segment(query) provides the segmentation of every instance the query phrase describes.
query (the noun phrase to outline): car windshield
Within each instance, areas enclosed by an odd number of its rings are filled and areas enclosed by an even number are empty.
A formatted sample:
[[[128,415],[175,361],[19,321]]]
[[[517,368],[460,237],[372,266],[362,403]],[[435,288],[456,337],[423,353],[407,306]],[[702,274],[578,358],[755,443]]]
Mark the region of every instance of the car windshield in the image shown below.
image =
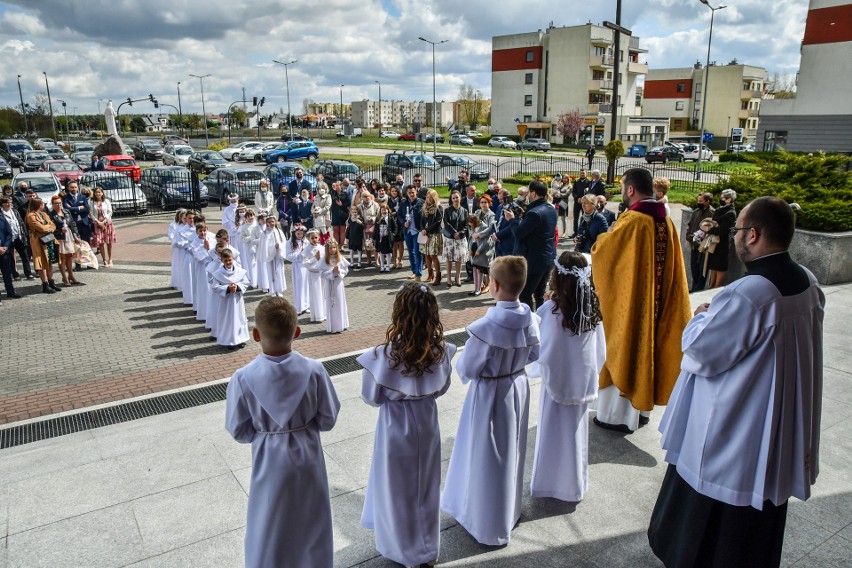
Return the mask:
[[[291,166],[281,167],[277,168],[280,176],[285,177],[295,177],[295,167]]]
[[[209,152],[204,152],[200,153],[200,157],[203,159],[212,160],[222,160],[223,158],[218,152],[212,151]]]
[[[9,143],[8,146],[10,152],[17,152],[29,150],[32,150],[32,148],[29,144],[23,143]]]
[[[417,166],[432,166],[436,163],[434,159],[428,156],[415,154],[409,156],[412,163]]]
[[[75,145],[75,150],[78,151],[92,151],[94,150],[94,146],[92,144],[84,143],[79,143]]]
[[[49,158],[49,154],[46,152],[28,152],[25,156],[26,160],[34,159],[38,160],[39,159],[43,160]]]
[[[160,177],[163,182],[167,182],[169,183],[187,181],[189,177],[188,172],[181,171],[177,170],[164,170],[160,172]]]
[[[122,175],[117,175],[113,176],[101,176],[93,178],[85,178],[81,179],[81,185],[96,186],[102,187],[106,191],[118,189],[126,189],[132,187],[132,183],[129,177]]]
[[[237,178],[242,181],[257,181],[263,179],[263,174],[259,171],[242,171],[237,173]]]
[[[49,177],[32,177],[25,180],[29,187],[33,189],[38,193],[50,193],[55,192],[57,188],[55,179],[52,175]]]
[[[360,172],[359,167],[353,164],[347,164],[345,165],[341,165],[338,169],[339,173],[344,174],[356,174]]]
[[[47,153],[51,155],[59,155],[64,154],[63,150],[59,148],[49,148],[48,150],[47,148]]]
[[[142,145],[148,147],[159,147],[160,145],[158,142],[154,141],[144,141],[143,140]]]
[[[48,165],[49,171],[78,171],[79,169],[76,164],[68,163],[54,163]]]
[[[175,155],[188,155],[192,154],[192,149],[189,147],[179,147],[174,150]]]
[[[110,161],[110,165],[117,167],[131,167],[136,165],[135,161],[131,159],[116,159]]]

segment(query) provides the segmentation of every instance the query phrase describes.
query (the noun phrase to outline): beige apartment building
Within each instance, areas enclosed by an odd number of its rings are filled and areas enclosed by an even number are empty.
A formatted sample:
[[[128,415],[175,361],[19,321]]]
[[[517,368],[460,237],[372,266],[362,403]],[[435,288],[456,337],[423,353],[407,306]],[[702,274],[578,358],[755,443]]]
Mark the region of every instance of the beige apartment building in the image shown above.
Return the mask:
[[[503,135],[517,134],[517,124],[527,125],[527,135],[540,136],[557,143],[563,142],[556,126],[560,115],[578,110],[585,117],[586,127],[582,139],[605,143],[609,141],[612,104],[618,105],[618,135],[625,143],[640,140],[650,144],[659,143],[667,138],[668,121],[664,118],[656,119],[650,116],[640,116],[636,98],[639,78],[648,72],[645,49],[640,46],[640,38],[621,34],[618,70],[614,65],[614,30],[591,24],[566,27],[551,27],[534,32],[492,37],[492,133]],[[619,77],[618,96],[614,97],[613,80],[617,72]]]
[[[379,101],[365,99],[351,102],[351,119],[354,127],[373,128],[380,125],[384,128],[396,128],[410,131],[415,123],[419,123],[422,128],[431,127],[433,116],[433,106],[432,102],[417,101],[411,102],[387,100]],[[441,101],[436,104],[436,118],[439,129],[446,128],[453,124],[453,109],[454,103]]]
[[[730,143],[731,130],[735,128],[742,129],[743,141],[751,143],[755,141],[759,124],[759,115],[768,77],[766,69],[732,62],[727,65],[710,65],[709,70],[709,91],[704,88],[706,68],[699,63],[690,68],[650,69],[645,79],[643,99],[643,114],[657,117],[662,116],[669,117],[670,137],[675,140],[697,141],[700,137],[701,113],[706,100],[705,132],[712,133],[715,139],[707,145],[713,149],[725,149]]]

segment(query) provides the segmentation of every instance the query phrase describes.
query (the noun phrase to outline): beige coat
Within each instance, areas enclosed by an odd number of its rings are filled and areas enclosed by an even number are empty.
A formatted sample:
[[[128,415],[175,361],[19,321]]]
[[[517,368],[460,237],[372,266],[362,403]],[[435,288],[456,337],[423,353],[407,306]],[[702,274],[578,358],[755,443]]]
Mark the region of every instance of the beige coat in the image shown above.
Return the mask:
[[[37,212],[32,212],[27,214],[25,220],[26,225],[29,231],[29,238],[35,270],[45,270],[50,266],[45,245],[40,241],[40,237],[46,234],[55,232],[56,228],[45,211],[42,210]]]

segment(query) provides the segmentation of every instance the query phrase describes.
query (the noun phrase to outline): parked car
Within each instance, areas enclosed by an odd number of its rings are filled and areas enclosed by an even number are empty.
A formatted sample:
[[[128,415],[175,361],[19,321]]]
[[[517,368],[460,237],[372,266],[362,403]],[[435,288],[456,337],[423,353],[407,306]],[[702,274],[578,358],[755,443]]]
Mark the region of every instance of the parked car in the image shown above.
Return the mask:
[[[57,146],[55,147],[48,147],[45,151],[50,155],[50,159],[57,160],[68,159],[69,157],[62,148]]]
[[[507,137],[503,136],[494,136],[488,141],[487,145],[490,147],[505,148],[513,149],[517,148],[517,143]]]
[[[193,193],[192,174],[188,168],[177,166],[158,166],[145,169],[142,173],[139,186],[146,198],[155,203],[163,210],[185,204],[202,207],[206,207],[208,203],[208,190],[205,183],[199,181],[197,186],[198,192],[197,199]]]
[[[187,140],[177,135],[167,134],[162,137],[162,143],[164,146],[170,143],[176,144],[189,145]]]
[[[3,157],[11,166],[20,168],[23,162],[23,153],[26,151],[32,151],[33,147],[25,140],[9,139],[0,140],[0,157]]]
[[[433,139],[437,139],[437,143],[444,143],[446,138],[441,134],[436,135],[431,132],[421,132],[416,135],[416,141],[421,141],[425,143],[433,143]]]
[[[262,153],[263,160],[268,164],[274,162],[282,162],[296,160],[307,159],[314,162],[319,156],[319,150],[313,142],[309,141],[297,141],[284,143],[273,149],[267,150]]]
[[[473,146],[474,144],[473,139],[466,135],[462,134],[455,134],[450,136],[450,144],[460,145],[465,146]]]
[[[45,202],[45,204],[50,204],[50,199],[59,193],[61,189],[59,182],[55,176],[47,172],[20,172],[12,179],[12,186],[16,188],[21,181],[26,182],[28,187],[34,189],[38,198]]]
[[[684,148],[683,153],[684,159],[687,160],[698,161],[699,155],[699,146],[695,144],[689,144]],[[701,161],[710,161],[714,155],[712,150],[701,144]]]
[[[275,195],[279,195],[279,188],[282,183],[288,184],[295,179],[295,172],[296,168],[302,168],[301,164],[294,162],[279,162],[266,166],[263,171],[263,176],[269,180],[272,190]],[[310,183],[313,193],[317,188],[317,179],[311,174],[305,171],[304,178]]]
[[[68,149],[71,153],[82,152],[94,152],[95,147],[92,143],[88,142],[71,142]]]
[[[264,144],[263,142],[255,141],[243,141],[231,147],[226,148],[220,151],[223,158],[230,161],[238,161],[240,153],[248,149],[257,148],[261,148]]]
[[[0,178],[11,178],[13,170],[11,165],[4,159],[0,156]]]
[[[413,141],[416,140],[416,134],[413,132],[409,132],[399,136],[399,140],[409,141]]]
[[[263,173],[255,168],[245,167],[228,167],[216,169],[204,180],[210,199],[223,203],[227,201],[227,196],[232,193],[239,194],[241,202],[253,202],[255,194],[259,189],[260,183],[264,178]],[[272,192],[277,196],[277,185]]]
[[[251,162],[256,162],[263,161],[262,155],[264,151],[270,150],[278,147],[281,143],[275,142],[262,144],[264,145],[259,148],[252,148],[243,151],[238,154],[236,161]]]
[[[645,157],[647,163],[661,162],[665,164],[669,161],[682,162],[684,161],[684,156],[682,152],[673,146],[657,146],[659,147],[654,147],[647,151]]]
[[[355,137],[361,137],[362,135],[362,129],[357,127],[356,127],[354,128],[353,129],[353,134],[351,134]],[[340,130],[336,132],[336,136],[338,137],[342,137],[346,135],[344,131],[345,130]]]
[[[517,149],[522,150],[527,150],[547,152],[551,149],[551,144],[547,140],[540,138],[527,138],[517,145]]]
[[[49,147],[53,147],[57,146],[56,141],[51,138],[37,138],[34,143],[34,148],[44,150]]]
[[[75,152],[71,154],[70,159],[76,163],[84,172],[90,170],[93,153],[92,151],[81,151],[79,152]]]
[[[20,166],[20,171],[33,172],[38,171],[46,160],[51,159],[50,155],[44,150],[29,150],[23,152],[22,162]]]
[[[164,165],[170,165],[183,166],[187,165],[189,158],[193,152],[193,150],[190,146],[181,144],[167,144],[164,149],[163,158]]]
[[[477,138],[482,137],[481,133],[475,130],[472,130],[468,132],[467,131],[466,135],[471,138]]]
[[[400,153],[395,152],[385,155],[381,171],[381,176],[383,181],[390,182],[394,180],[397,174],[402,174],[407,170],[414,168],[423,169],[434,169],[438,167],[437,162],[428,155],[407,151]]]
[[[131,177],[119,171],[91,171],[83,174],[79,180],[79,184],[93,188],[97,186],[103,188],[105,195],[110,201],[114,212],[131,212],[137,214],[144,214],[147,210],[148,204],[147,199]]]
[[[399,139],[400,139],[400,134],[394,131],[386,130],[385,131],[381,131],[380,136],[380,138]]]
[[[104,171],[117,171],[131,178],[134,182],[138,182],[141,176],[141,169],[135,159],[129,155],[107,155],[100,158],[104,166]]]
[[[279,138],[283,141],[310,141],[310,139],[301,134],[297,133],[293,133],[292,136],[289,132],[284,134]]]
[[[158,141],[150,139],[139,139],[132,146],[134,151],[134,155],[137,160],[159,160],[163,158],[163,148]]]
[[[448,167],[455,168],[453,172],[448,172],[447,177],[456,178],[460,170],[464,169],[468,171],[470,179],[475,180],[487,180],[490,176],[490,171],[486,164],[479,163],[473,160],[469,156],[460,155],[438,154],[433,157],[439,167]]]
[[[315,163],[309,172],[315,177],[322,173],[324,179],[327,184],[347,178],[353,180],[362,173],[360,169],[355,163],[342,160],[320,160]]]
[[[56,176],[60,183],[64,186],[68,180],[79,180],[84,171],[73,161],[69,159],[61,160],[47,160],[42,164],[41,171],[51,172]]]
[[[747,144],[743,145],[741,144],[739,145],[733,145],[728,148],[728,151],[734,153],[755,152],[754,145]]]
[[[647,151],[647,147],[642,144],[633,144],[627,151],[627,157],[644,157]]]
[[[216,169],[229,166],[229,163],[218,152],[210,150],[204,150],[193,152],[190,156],[187,163],[188,169],[201,173],[209,173]]]

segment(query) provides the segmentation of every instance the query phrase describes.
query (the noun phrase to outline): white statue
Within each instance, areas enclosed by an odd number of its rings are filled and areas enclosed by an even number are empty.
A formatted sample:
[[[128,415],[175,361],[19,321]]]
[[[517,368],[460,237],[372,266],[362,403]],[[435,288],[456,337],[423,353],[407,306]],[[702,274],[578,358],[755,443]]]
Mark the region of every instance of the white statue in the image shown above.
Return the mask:
[[[118,132],[116,127],[115,118],[116,114],[112,102],[111,98],[108,102],[104,111],[105,122],[107,130],[108,135],[118,136]]]

